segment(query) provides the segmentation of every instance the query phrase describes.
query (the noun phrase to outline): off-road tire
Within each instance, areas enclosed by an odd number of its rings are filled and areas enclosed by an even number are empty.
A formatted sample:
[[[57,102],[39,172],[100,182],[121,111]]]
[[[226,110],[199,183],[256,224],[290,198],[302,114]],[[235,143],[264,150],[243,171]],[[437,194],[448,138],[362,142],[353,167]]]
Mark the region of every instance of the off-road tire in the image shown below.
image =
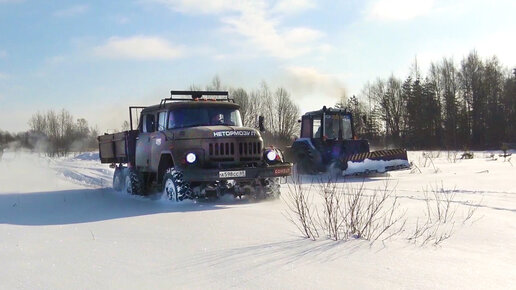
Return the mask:
[[[265,197],[267,198],[274,199],[279,198],[281,193],[280,191],[280,187],[279,178],[265,178],[262,182],[263,185],[265,190]]]
[[[124,169],[119,167],[116,167],[113,177],[113,189],[118,192],[122,191],[124,189],[124,185],[125,179]]]
[[[170,168],[165,171],[163,178],[163,193],[166,194],[167,198],[172,201],[180,201],[184,199],[192,199],[192,192],[191,187],[189,183],[183,180],[183,175],[181,171],[174,168]]]
[[[347,169],[347,163],[343,164],[342,162],[338,161],[333,161],[328,167],[327,171],[331,179],[337,180],[342,177],[343,173],[343,171]]]
[[[125,177],[125,188],[127,193],[134,195],[144,195],[144,189],[145,187],[143,179],[141,173],[139,173],[136,169],[132,168],[130,168],[127,173]]]
[[[308,145],[303,143],[299,145],[296,149],[295,153],[296,163],[296,168],[299,174],[316,174],[317,172],[318,165],[315,160],[314,151]]]

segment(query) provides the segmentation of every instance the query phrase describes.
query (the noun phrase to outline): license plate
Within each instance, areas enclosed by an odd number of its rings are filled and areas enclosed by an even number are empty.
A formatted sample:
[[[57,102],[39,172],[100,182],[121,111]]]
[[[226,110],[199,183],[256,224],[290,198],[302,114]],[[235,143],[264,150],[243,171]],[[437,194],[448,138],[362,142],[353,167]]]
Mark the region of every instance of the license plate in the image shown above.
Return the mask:
[[[246,171],[244,170],[240,171],[220,171],[219,174],[219,178],[228,178],[245,177],[246,175]]]

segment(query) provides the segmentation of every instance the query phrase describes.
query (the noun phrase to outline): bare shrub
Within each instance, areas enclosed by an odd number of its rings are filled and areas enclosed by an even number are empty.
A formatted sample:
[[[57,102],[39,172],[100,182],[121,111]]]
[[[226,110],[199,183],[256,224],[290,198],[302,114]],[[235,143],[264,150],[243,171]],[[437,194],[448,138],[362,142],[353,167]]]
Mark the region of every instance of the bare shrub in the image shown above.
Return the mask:
[[[444,189],[443,183],[441,186],[430,189],[431,195],[433,195],[433,200],[429,196],[429,191],[427,188],[424,192],[425,199],[427,208],[427,213],[431,222],[434,221],[441,223],[446,223],[453,219],[457,210],[458,206],[455,202],[456,195],[455,190],[448,190]]]
[[[379,239],[385,240],[403,231],[406,221],[404,218],[405,212],[400,214],[398,198],[395,194],[395,188],[391,190],[388,187],[388,182],[383,189],[377,189],[370,195],[364,195],[363,185],[358,188],[348,188],[350,194],[348,196],[345,203],[347,212],[345,224],[347,229],[348,235],[357,238],[362,238],[373,243]]]
[[[467,206],[467,209],[462,223],[464,224],[469,220],[471,219],[478,209],[482,205],[483,201],[483,196],[478,202],[474,203],[469,202],[469,201],[465,203],[465,206]]]
[[[426,207],[425,218],[421,219],[417,219],[414,230],[410,232],[407,239],[415,244],[422,246],[429,244],[437,246],[452,236],[455,229],[455,225],[458,220],[457,213],[461,203],[456,200],[456,190],[448,190],[442,185],[424,190],[424,199]],[[472,218],[482,201],[472,205],[468,203],[463,204],[468,207],[462,219],[463,224]]]
[[[437,153],[429,152],[423,152],[424,164],[423,168],[424,167],[426,167],[428,163],[428,165],[432,165],[435,174],[436,173],[440,172],[440,169],[435,166],[434,159],[438,158],[440,155],[440,151],[437,151]]]
[[[309,184],[309,189],[303,188],[298,179],[288,186],[289,192],[283,197],[287,204],[287,218],[294,224],[304,237],[314,240],[319,239],[319,233],[323,233],[329,239],[337,241],[341,240],[360,239],[370,241],[372,245],[377,241],[385,241],[393,237],[402,235],[405,231],[407,223],[406,210],[401,209],[395,186],[391,188],[387,181],[383,188],[378,188],[368,192],[364,187],[363,181],[359,186],[342,183],[336,183],[331,177],[326,180],[319,179],[317,190],[321,202],[314,204],[314,195],[309,194],[313,186],[313,182]],[[424,199],[425,205],[424,216],[417,217],[414,228],[409,230],[406,239],[418,246],[432,245],[437,246],[452,236],[455,230],[456,223],[462,218],[462,225],[471,219],[480,205],[481,201],[475,204],[461,202],[456,200],[456,190],[446,190],[441,182],[440,186],[431,187],[424,190]],[[457,216],[458,209],[461,205],[468,207],[463,216]]]
[[[419,172],[420,175],[422,172],[420,168],[415,164],[412,161],[410,164],[412,169],[411,169],[410,173],[413,174]]]
[[[324,232],[327,238],[334,240],[348,240],[352,238],[368,240],[372,243],[380,239],[383,241],[403,231],[405,225],[404,212],[400,214],[398,198],[394,194],[395,190],[389,190],[387,183],[384,189],[375,190],[369,195],[365,194],[363,183],[359,187],[335,183],[330,177],[327,181],[319,180],[318,188],[322,203],[319,207],[313,206],[313,198],[309,198],[299,183],[290,184],[286,200],[288,208],[287,218],[294,223],[302,235],[315,241],[319,236],[319,232]],[[313,222],[316,215],[318,223]]]
[[[320,195],[323,201],[323,209],[321,214],[317,212],[319,224],[326,234],[328,238],[335,240],[348,239],[347,231],[343,227],[346,215],[346,208],[343,206],[342,202],[345,197],[335,183],[334,183],[330,177],[326,182],[320,182],[319,187]]]
[[[297,228],[305,238],[315,240],[320,236],[316,226],[314,216],[315,208],[313,204],[313,197],[309,198],[310,187],[306,192],[298,179],[294,179],[293,184],[289,184],[287,194],[282,196],[286,203],[288,208],[288,210],[285,215]]]
[[[447,151],[447,158],[448,162],[452,163],[456,163],[457,162],[457,158],[458,152],[456,151]]]

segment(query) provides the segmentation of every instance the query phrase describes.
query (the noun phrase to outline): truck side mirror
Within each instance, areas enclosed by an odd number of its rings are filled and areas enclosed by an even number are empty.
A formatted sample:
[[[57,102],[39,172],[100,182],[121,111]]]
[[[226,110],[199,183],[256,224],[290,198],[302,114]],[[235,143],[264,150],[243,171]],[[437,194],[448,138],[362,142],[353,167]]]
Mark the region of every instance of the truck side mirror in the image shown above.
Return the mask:
[[[265,129],[264,122],[264,118],[263,116],[259,116],[258,120],[259,122],[259,130],[260,132],[264,132],[266,131]]]

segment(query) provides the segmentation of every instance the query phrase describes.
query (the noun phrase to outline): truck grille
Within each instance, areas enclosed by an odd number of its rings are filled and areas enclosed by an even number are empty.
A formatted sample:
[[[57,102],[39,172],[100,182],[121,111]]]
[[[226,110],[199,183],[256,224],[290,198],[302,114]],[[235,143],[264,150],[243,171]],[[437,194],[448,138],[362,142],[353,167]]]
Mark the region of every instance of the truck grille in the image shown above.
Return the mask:
[[[260,155],[261,151],[261,143],[259,142],[246,142],[242,143],[243,142],[239,143],[239,152],[240,156],[251,156]]]
[[[240,161],[249,161],[260,160],[261,156],[262,145],[261,142],[215,142],[213,143],[209,143],[209,149],[208,151],[209,155],[209,159],[213,161],[233,161],[237,160],[237,154]]]

